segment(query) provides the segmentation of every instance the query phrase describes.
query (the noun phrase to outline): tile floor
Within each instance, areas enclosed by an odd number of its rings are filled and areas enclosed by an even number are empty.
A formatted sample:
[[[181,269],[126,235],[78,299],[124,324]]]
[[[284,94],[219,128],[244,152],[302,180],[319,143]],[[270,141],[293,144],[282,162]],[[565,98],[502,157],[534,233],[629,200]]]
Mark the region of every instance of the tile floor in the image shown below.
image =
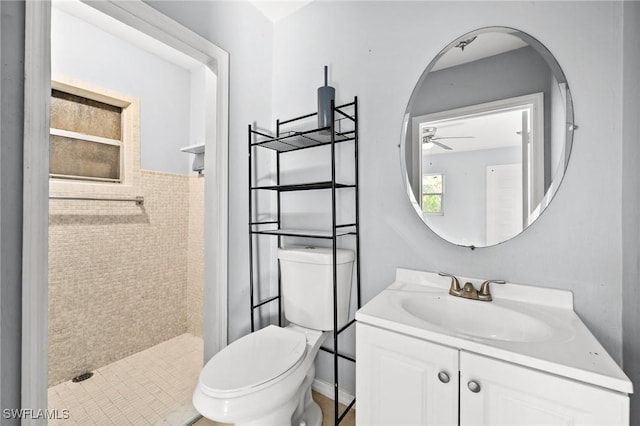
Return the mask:
[[[313,391],[313,398],[321,407],[323,414],[323,419],[322,426],[333,426],[333,410],[334,404],[333,400],[323,395]],[[351,409],[339,425],[341,426],[355,426],[355,410]],[[195,423],[194,426],[227,426],[227,424],[215,422],[204,418]],[[344,411],[345,407],[344,405],[340,404],[340,412]]]
[[[64,382],[48,389],[49,409],[69,410],[69,418],[65,420],[52,420],[49,425],[115,425],[119,426],[132,425],[149,425],[159,422],[180,407],[190,404],[191,396],[203,363],[203,340],[190,334],[183,334],[167,341],[96,370],[92,378],[79,383]]]
[[[203,343],[201,339],[190,334],[184,334],[96,370],[91,378],[80,383],[64,382],[48,389],[49,409],[69,410],[69,418],[49,421],[50,425],[70,426],[75,425],[114,425],[118,426],[135,425],[181,425],[192,416],[194,411],[190,403],[193,390],[202,367]],[[313,397],[323,410],[323,426],[332,426],[333,400],[313,391]],[[355,413],[352,409],[342,422],[341,426],[355,426]],[[201,419],[194,425],[201,426],[222,426],[223,424]],[[180,420],[176,420],[176,413],[180,415]],[[341,412],[346,407],[340,405]]]

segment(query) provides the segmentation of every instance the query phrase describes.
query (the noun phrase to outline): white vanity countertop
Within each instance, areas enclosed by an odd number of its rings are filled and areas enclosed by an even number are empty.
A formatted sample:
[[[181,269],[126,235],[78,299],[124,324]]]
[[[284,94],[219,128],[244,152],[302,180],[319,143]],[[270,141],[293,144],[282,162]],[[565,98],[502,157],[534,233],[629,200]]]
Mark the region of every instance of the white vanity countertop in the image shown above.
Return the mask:
[[[491,284],[493,302],[487,302],[463,299],[448,294],[451,279],[434,273],[398,268],[395,282],[368,303],[356,313],[357,321],[429,341],[495,358],[625,393],[633,393],[633,385],[621,369],[595,338],[574,311],[572,293],[568,291],[507,283],[503,285]],[[454,303],[483,304],[466,306],[488,312],[493,308],[504,309],[541,321],[549,331],[547,335],[526,341],[480,337],[455,331],[443,324],[439,325],[411,314],[404,306],[409,302],[414,308],[424,302],[425,309],[435,299],[451,302],[448,298],[459,299]],[[479,289],[480,280],[458,276],[461,286],[470,281]]]

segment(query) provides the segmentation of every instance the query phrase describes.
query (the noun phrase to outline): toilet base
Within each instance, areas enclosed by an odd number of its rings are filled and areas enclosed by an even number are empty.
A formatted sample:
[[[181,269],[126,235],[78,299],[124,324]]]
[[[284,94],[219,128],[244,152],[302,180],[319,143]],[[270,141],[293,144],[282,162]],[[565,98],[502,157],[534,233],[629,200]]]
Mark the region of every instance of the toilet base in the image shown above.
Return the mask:
[[[292,426],[322,426],[323,416],[320,406],[314,401],[310,401],[312,402],[307,406],[302,419],[297,422],[298,423],[292,422]]]
[[[276,410],[261,418],[253,420],[248,422],[236,423],[235,426],[281,426],[285,425],[298,426],[321,426],[323,418],[322,412],[320,407],[312,398],[311,385],[315,377],[315,365],[312,365],[296,393],[297,398],[292,398]]]
[[[283,406],[268,415],[252,421],[239,423],[235,423],[234,426],[277,426],[288,425],[291,420],[291,414],[294,410],[295,406],[295,400],[290,400]]]
[[[322,412],[320,406],[313,400],[312,395],[311,386],[315,376],[315,365],[312,365],[300,388],[300,400],[297,408],[292,417],[291,422],[292,426],[321,426],[323,418]]]

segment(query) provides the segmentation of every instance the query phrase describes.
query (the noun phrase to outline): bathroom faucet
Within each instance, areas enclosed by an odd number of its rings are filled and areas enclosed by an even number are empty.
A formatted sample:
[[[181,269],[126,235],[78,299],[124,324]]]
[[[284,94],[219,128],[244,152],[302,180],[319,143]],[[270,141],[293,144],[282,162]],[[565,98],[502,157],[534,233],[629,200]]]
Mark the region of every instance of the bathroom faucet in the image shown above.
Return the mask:
[[[462,292],[460,285],[458,280],[454,275],[443,272],[439,272],[438,275],[443,276],[449,277],[452,279],[451,284],[449,291],[449,295],[450,294],[454,296],[461,296]]]
[[[505,284],[505,280],[487,280],[483,282],[479,291],[474,287],[472,283],[468,282],[461,288],[458,280],[454,275],[442,272],[438,272],[440,276],[451,277],[451,285],[448,293],[453,296],[482,301],[492,301],[492,296],[490,290],[490,283],[501,284]]]
[[[492,296],[490,290],[490,283],[501,284],[506,284],[506,281],[502,280],[487,280],[482,283],[482,284],[478,293],[478,300],[485,301],[492,301]]]

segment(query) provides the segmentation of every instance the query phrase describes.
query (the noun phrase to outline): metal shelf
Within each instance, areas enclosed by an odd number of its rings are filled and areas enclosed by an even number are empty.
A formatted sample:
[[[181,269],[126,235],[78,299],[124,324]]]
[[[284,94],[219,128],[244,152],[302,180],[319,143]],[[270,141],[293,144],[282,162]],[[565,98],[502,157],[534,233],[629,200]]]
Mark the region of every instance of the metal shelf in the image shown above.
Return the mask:
[[[317,182],[297,184],[282,185],[262,186],[252,187],[251,190],[271,190],[285,192],[310,190],[331,189],[333,185],[332,181],[323,181],[321,182]],[[336,183],[335,186],[337,188],[355,188],[355,185],[351,184],[346,184]]]
[[[337,356],[343,359],[350,361],[354,363],[356,362],[356,360],[354,356],[348,355],[341,353],[336,353],[332,348],[328,348],[323,346],[320,346],[320,350]]]
[[[270,149],[279,152],[286,152],[309,148],[319,146],[331,144],[331,127],[324,127],[302,132],[288,132],[286,135],[278,137],[271,137],[252,143],[251,146],[257,146]],[[344,142],[355,139],[355,131],[347,131],[342,133],[336,132],[334,139],[335,143]],[[266,135],[254,131],[254,133],[264,137]]]
[[[308,238],[329,239],[333,239],[333,234],[331,230],[287,229],[277,229],[273,230],[252,230],[251,234],[273,235],[278,236],[301,237]],[[356,231],[351,231],[340,229],[336,229],[336,237],[339,237],[347,235],[356,235]]]
[[[255,309],[271,302],[280,299],[280,296],[275,296],[270,298],[269,298],[258,303],[252,306],[252,309]]]
[[[254,238],[259,235],[277,236],[278,248],[283,246],[285,238],[291,237],[306,238],[315,238],[329,240],[335,256],[338,248],[338,238],[345,236],[355,236],[356,309],[361,307],[360,275],[359,213],[358,144],[358,107],[356,97],[352,102],[338,106],[331,102],[331,126],[303,131],[297,129],[305,127],[306,120],[318,115],[313,113],[283,121],[276,120],[275,136],[254,129],[252,125],[248,125],[248,173],[249,189],[248,194],[249,216],[249,289],[251,324],[251,332],[255,329],[255,309],[277,301],[278,325],[283,326],[280,268],[278,266],[278,294],[256,302],[254,298]],[[281,228],[281,193],[287,191],[330,190],[331,198],[332,223],[328,230],[295,229]],[[280,154],[320,146],[330,146],[331,180],[293,184],[281,184],[280,161]],[[322,351],[330,353],[333,357],[334,377],[334,399],[338,401],[339,381],[338,359],[355,362],[355,357],[339,352],[338,336],[356,323],[354,319],[341,326],[338,325],[337,296],[337,266],[334,260],[333,269],[333,348],[320,347]],[[255,148],[265,148],[275,151],[275,185],[251,186],[253,182],[253,158],[260,150]],[[337,183],[336,179],[337,159],[336,144],[353,140],[354,184]],[[276,191],[277,207],[274,218],[265,218],[254,220],[254,190],[267,190]],[[354,188],[353,194],[355,202],[355,219],[350,223],[337,224],[337,191],[344,188]],[[333,420],[335,426],[340,423],[355,403],[355,398],[341,414],[338,404],[334,404]],[[284,125],[291,129],[294,125],[296,130],[281,132]],[[269,224],[273,229],[257,229]]]

